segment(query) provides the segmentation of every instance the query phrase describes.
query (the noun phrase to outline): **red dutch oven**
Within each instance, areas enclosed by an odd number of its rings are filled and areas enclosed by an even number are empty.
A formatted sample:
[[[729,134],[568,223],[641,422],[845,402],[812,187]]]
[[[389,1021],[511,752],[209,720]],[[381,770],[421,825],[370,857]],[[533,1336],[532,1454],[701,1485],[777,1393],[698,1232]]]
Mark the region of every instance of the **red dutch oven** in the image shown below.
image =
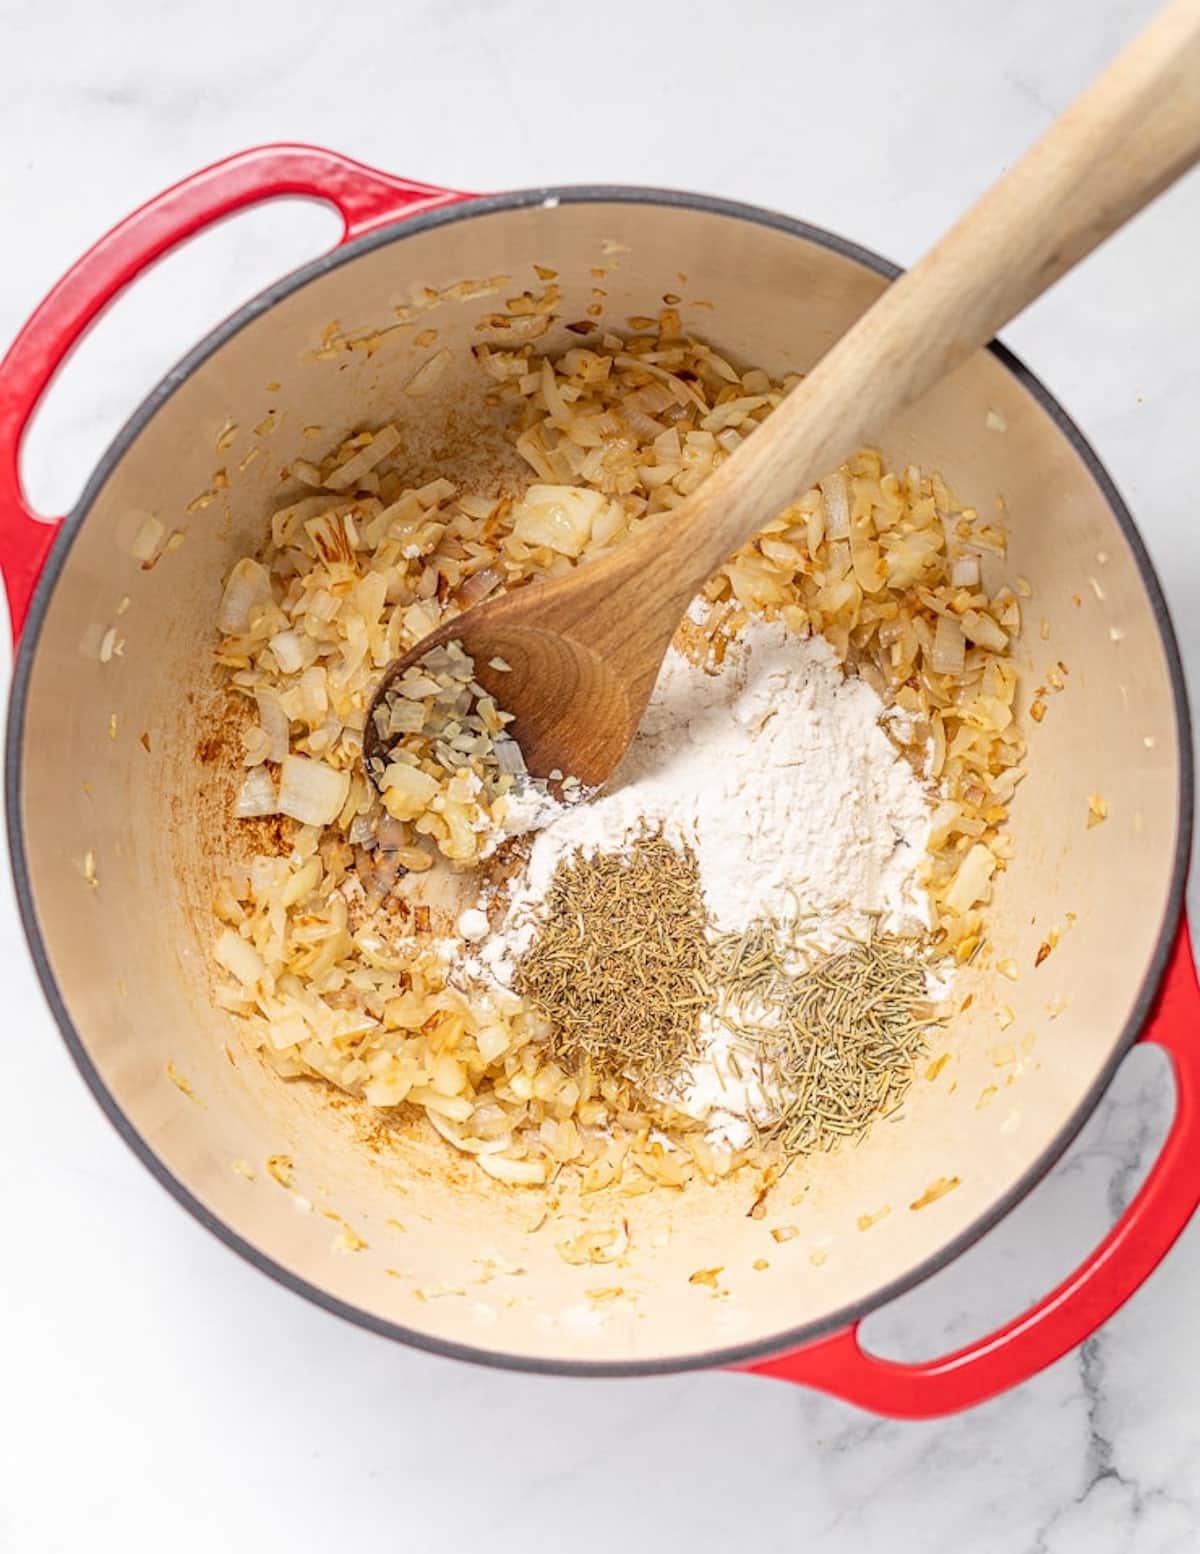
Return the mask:
[[[538,349],[564,349],[599,285],[613,328],[677,292],[685,325],[738,359],[777,372],[807,369],[890,282],[895,268],[858,247],[794,220],[726,201],[658,190],[578,187],[474,197],[392,177],[316,147],[270,146],[237,155],[176,184],[115,227],[61,279],[25,325],[0,366],[0,557],[18,649],[8,727],[7,816],[19,906],[46,998],[88,1086],[139,1157],[187,1210],[255,1265],[329,1311],[418,1347],[518,1370],[624,1376],[724,1365],[800,1382],[885,1414],[921,1418],[969,1406],[1022,1381],[1084,1340],[1142,1284],[1186,1224],[1200,1197],[1200,997],[1182,909],[1192,813],[1191,745],[1181,664],[1159,587],[1131,517],[1093,451],[1043,386],[1002,346],[979,354],[885,434],[888,461],[937,468],[979,508],[1003,497],[1012,531],[1006,569],[1033,585],[1015,659],[1029,689],[1056,663],[1066,686],[1030,737],[1029,775],[1013,808],[1016,856],[1003,877],[990,920],[994,954],[1018,970],[1013,982],[982,968],[962,973],[973,1001],[949,1031],[949,1062],[915,1083],[900,1123],[876,1129],[862,1146],[792,1171],[758,1220],[736,1182],[595,1204],[565,1195],[549,1217],[527,1193],[484,1181],[437,1141],[403,1131],[382,1147],[356,1109],[267,1073],[211,998],[209,899],[237,839],[209,767],[195,757],[212,692],[213,619],[225,572],[260,541],[283,465],[363,425],[398,416],[415,447],[468,446],[489,413],[469,347],[484,336],[496,289],[532,286],[535,264],[557,271],[562,308]],[[36,516],[22,495],[17,462],[24,427],[58,368],[103,308],[162,254],[223,217],[261,201],[298,194],[334,204],[345,222],[340,245],[249,302],[188,354],[132,415],[65,519]],[[1068,1279],[1004,1328],[934,1363],[896,1364],[865,1353],[856,1336],[863,1316],[956,1257],[1031,1189],[1071,1141],[1135,1040],[1161,1044],[1174,1070],[1177,1108],[1167,1141],[1140,1192],[1105,1239]],[[421,331],[396,327],[396,307],[433,292],[437,350],[452,356],[435,392],[416,400],[402,394],[430,349]],[[625,1249],[613,1267],[573,1267],[555,1244],[610,1217]],[[995,1012],[1009,1005],[1018,1059],[997,1070]],[[332,321],[371,350],[323,351]],[[330,1213],[353,1230],[359,1251],[336,1250]],[[1086,826],[1088,795],[1103,794],[1108,820]],[[720,1267],[720,1293],[689,1275]]]

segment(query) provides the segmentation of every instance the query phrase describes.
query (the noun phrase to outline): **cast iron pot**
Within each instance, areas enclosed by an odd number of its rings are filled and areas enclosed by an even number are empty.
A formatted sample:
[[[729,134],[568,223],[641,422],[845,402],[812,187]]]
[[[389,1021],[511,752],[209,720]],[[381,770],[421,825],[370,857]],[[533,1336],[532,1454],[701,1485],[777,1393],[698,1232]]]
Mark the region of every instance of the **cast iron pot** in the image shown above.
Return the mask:
[[[470,357],[501,297],[540,285],[533,264],[556,271],[563,300],[538,350],[577,344],[596,291],[616,328],[677,294],[684,324],[738,359],[777,372],[807,369],[889,283],[895,267],[849,243],[786,217],[712,198],[637,188],[538,189],[478,198],[396,179],[316,148],[276,145],[244,153],[183,180],[113,229],[49,292],[0,365],[0,553],[18,649],[8,728],[7,817],[18,900],[36,967],[58,1025],[87,1083],[130,1146],[182,1205],[250,1262],[329,1311],[417,1347],[515,1369],[601,1376],[732,1366],[802,1382],[883,1413],[917,1418],[968,1406],[1026,1378],[1090,1335],[1149,1276],[1200,1198],[1200,996],[1181,910],[1192,812],[1189,723],[1179,658],[1159,586],[1130,515],[1094,453],[1042,385],[1000,345],[979,354],[884,435],[889,462],[935,468],[982,510],[1003,498],[1012,532],[1008,559],[992,569],[1032,583],[1017,651],[1023,715],[1049,664],[1061,662],[1065,687],[1030,733],[1029,773],[1013,807],[1016,854],[996,893],[991,940],[1018,978],[968,970],[960,992],[976,995],[950,1031],[951,1062],[915,1085],[901,1122],[877,1127],[863,1146],[793,1171],[763,1220],[749,1217],[745,1184],[564,1208],[538,1230],[539,1201],[489,1182],[423,1133],[371,1148],[362,1116],[311,1084],[286,1084],[264,1069],[211,999],[211,889],[239,844],[228,814],[228,775],[196,758],[213,696],[213,611],[232,560],[257,546],[285,464],[302,450],[311,458],[358,426],[401,416],[416,468],[465,473],[489,437],[483,377]],[[345,218],[342,243],[247,304],[189,353],[131,416],[65,520],[37,518],[22,497],[17,466],[23,428],[56,370],[103,307],[162,253],[233,210],[296,193],[332,202]],[[901,1366],[864,1353],[855,1334],[863,1316],[955,1258],[1025,1195],[1065,1149],[1138,1039],[1167,1048],[1178,1088],[1174,1126],[1147,1182],[1110,1234],[1070,1278],[1007,1327],[937,1362]],[[555,1243],[608,1215],[629,1238],[620,1266],[569,1266]],[[445,349],[451,360],[432,394],[405,395],[418,366]],[[396,305],[456,287],[414,327],[397,328]],[[351,1255],[331,1248],[338,1226],[312,1206],[336,1212],[366,1246]],[[1012,1061],[996,1063],[998,1005],[1012,1007]],[[331,322],[370,348],[328,348]],[[1085,826],[1091,793],[1106,798],[1108,820]],[[688,1276],[719,1266],[722,1296]]]

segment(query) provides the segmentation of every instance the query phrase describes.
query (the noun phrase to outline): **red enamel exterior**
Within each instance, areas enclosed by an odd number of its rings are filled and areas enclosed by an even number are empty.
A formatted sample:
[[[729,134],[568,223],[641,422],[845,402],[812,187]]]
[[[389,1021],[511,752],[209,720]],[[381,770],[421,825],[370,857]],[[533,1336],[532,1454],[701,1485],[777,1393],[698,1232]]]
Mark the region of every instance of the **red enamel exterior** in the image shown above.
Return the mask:
[[[935,1417],[970,1407],[1020,1384],[1077,1346],[1107,1321],[1153,1272],[1200,1204],[1200,993],[1186,923],[1181,926],[1154,1012],[1140,1039],[1161,1044],[1171,1059],[1177,1088],[1176,1113],[1168,1139],[1145,1184],[1112,1230],[1079,1269],[1027,1312],[994,1333],[940,1360],[911,1366],[876,1358],[860,1348],[857,1324],[786,1354],[745,1365],[744,1371],[808,1385],[881,1415],[911,1419]],[[278,196],[305,196],[331,202],[343,218],[342,243],[409,215],[458,202],[471,196],[388,175],[327,150],[303,145],[273,145],[249,150],[199,171],[145,204],[103,237],[54,287],[21,330],[0,364],[0,555],[14,639],[18,639],[36,585],[61,519],[41,519],[26,505],[21,488],[18,462],[23,433],[41,396],[90,325],[128,284],[177,244],[236,211]]]
[[[35,517],[22,496],[18,463],[22,434],[44,391],[90,326],[131,281],[179,243],[236,212],[269,199],[290,196],[310,197],[333,204],[343,219],[342,243],[403,216],[455,203],[470,196],[395,177],[318,147],[282,144],[248,150],[199,171],[147,202],[100,239],[61,279],[27,321],[0,363],[0,554],[14,639],[19,637],[31,597],[60,520]]]

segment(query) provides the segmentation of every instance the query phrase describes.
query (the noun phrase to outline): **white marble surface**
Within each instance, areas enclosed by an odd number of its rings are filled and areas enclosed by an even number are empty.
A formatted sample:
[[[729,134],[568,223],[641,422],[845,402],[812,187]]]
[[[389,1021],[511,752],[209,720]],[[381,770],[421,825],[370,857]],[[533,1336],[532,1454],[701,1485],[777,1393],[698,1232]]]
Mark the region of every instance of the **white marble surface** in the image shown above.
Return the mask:
[[[1200,1547],[1200,1225],[1193,1226],[1157,1275],[1096,1339],[1018,1392],[954,1421],[905,1427],[781,1385],[721,1374],[612,1384],[519,1378],[409,1353],[322,1315],[245,1267],[170,1202],[113,1134],[78,1081],[36,990],[6,886],[0,910],[6,1064],[0,1095],[0,1360],[7,1445],[0,1453],[0,1549],[18,1554],[74,1550],[323,1550],[329,1547],[659,1549],[971,1550],[973,1554],[1165,1554]],[[53,277],[109,223],[167,182],[222,154],[268,138],[313,139],[410,175],[470,189],[589,180],[648,182],[714,191],[795,212],[907,261],[1053,114],[1151,10],[1150,0],[873,0],[662,3],[612,0],[598,10],[530,0],[314,5],[308,0],[162,0],[156,8],[0,0],[6,83],[0,97],[0,340],[9,336]],[[1194,685],[1200,684],[1200,562],[1197,451],[1200,424],[1200,175],[1144,217],[1008,334],[1083,424],[1131,502],[1167,585]],[[931,1354],[1006,1316],[1053,1281],[1100,1235],[1151,1159],[1171,1109],[1164,1069],[1144,1053],[1131,1061],[1078,1147],[1027,1203],[962,1263],[871,1322],[871,1341],[889,1353]],[[26,452],[30,486],[47,505],[71,498],[90,462],[154,376],[230,306],[329,239],[326,215],[289,206],[246,217],[152,277],[80,355]]]

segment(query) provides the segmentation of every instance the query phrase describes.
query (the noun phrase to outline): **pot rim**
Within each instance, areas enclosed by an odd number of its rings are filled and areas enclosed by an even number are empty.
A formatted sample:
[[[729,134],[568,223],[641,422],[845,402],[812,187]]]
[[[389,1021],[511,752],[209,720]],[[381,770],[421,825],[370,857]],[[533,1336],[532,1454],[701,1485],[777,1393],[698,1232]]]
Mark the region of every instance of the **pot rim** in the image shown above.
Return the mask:
[[[7,836],[19,912],[39,982],[62,1037],[87,1086],[117,1131],[155,1178],[190,1214],[244,1260],[290,1291],[355,1325],[420,1350],[499,1369],[549,1375],[631,1377],[740,1366],[798,1349],[851,1325],[941,1271],[1009,1214],[1061,1157],[1096,1107],[1152,1010],[1182,914],[1193,824],[1194,780],[1190,714],[1181,657],[1162,589],[1136,525],[1106,468],[1076,425],[1025,363],[996,339],[987,348],[1043,409],[1081,458],[1131,550],[1159,632],[1171,684],[1179,750],[1179,819],[1165,911],[1133,1009],[1108,1059],[1050,1144],[988,1210],[916,1267],[827,1316],[758,1340],[677,1356],[616,1361],[552,1359],[485,1349],[409,1328],[345,1302],[284,1267],[211,1212],[150,1148],[107,1087],[91,1059],[59,992],[36,912],[22,822],[22,761],[25,719],[32,668],[50,599],[76,537],[99,493],[128,449],[178,387],[248,324],[315,279],[374,250],[424,231],[499,211],[594,202],[662,206],[730,217],[818,244],[893,281],[902,269],[872,251],[816,226],[765,208],[703,194],[650,187],[584,184],[533,188],[474,198],[423,214],[399,218],[292,271],[241,306],[180,359],[131,414],[98,462],[75,506],[63,521],[34,592],[15,660],[7,723],[5,798]]]

